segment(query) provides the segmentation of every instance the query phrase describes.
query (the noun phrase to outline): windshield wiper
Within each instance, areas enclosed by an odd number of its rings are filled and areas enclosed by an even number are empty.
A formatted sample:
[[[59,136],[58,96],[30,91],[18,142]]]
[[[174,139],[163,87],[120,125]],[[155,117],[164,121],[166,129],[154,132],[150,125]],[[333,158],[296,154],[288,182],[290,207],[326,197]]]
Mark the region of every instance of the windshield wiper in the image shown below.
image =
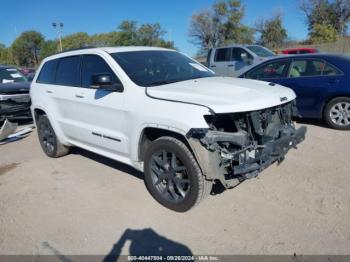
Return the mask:
[[[173,80],[161,80],[149,83],[150,84],[147,84],[148,87],[153,86],[169,84],[177,82],[185,81],[189,80],[193,80],[202,78],[213,77],[218,75],[212,74],[214,75],[202,76],[198,76],[190,78],[186,78]]]

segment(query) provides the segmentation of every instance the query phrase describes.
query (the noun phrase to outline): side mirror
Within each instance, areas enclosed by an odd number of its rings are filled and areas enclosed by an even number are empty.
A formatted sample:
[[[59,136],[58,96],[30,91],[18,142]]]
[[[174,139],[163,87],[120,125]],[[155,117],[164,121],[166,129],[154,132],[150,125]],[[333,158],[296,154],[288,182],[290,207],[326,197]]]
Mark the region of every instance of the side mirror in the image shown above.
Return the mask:
[[[98,74],[94,75],[92,80],[93,84],[93,86],[92,87],[97,89],[104,90],[112,92],[123,92],[124,89],[122,83],[119,82],[113,83],[113,79],[112,75],[107,73],[102,73],[104,74]]]
[[[247,53],[241,53],[241,58],[242,62],[243,62],[248,65],[251,65],[252,64],[252,60],[249,58]]]

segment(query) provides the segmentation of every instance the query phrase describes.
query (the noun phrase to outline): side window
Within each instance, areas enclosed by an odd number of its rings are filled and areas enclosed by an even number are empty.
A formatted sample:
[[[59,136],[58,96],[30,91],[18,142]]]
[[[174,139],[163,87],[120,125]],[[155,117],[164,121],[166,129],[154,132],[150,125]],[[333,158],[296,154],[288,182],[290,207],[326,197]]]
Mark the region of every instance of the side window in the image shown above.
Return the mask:
[[[304,60],[297,60],[293,61],[289,74],[289,77],[299,77],[318,76],[330,74],[337,74],[337,70],[333,67],[331,66],[327,63],[321,60],[306,59]]]
[[[284,61],[279,61],[268,63],[258,68],[247,73],[246,78],[256,79],[279,78],[286,76],[289,62],[286,60],[282,60]]]
[[[215,58],[214,60],[215,62],[219,62],[230,61],[230,48],[219,48],[221,49],[217,49],[215,54]]]
[[[54,84],[55,79],[55,75],[57,63],[57,59],[46,62],[44,65],[43,65],[36,82],[39,83]]]
[[[289,77],[299,77],[304,75],[306,71],[307,61],[305,60],[295,60],[297,61],[293,61],[292,64],[289,74]]]
[[[59,59],[56,75],[56,84],[70,86],[76,86],[76,87],[80,86],[80,56],[73,56],[69,57],[66,57]]]
[[[244,59],[248,59],[252,60],[253,58],[253,56],[247,52],[247,51],[242,48],[232,48],[231,62],[232,61],[236,61],[245,62]]]
[[[335,75],[341,75],[342,73],[341,71],[336,68],[332,65],[326,62],[325,61],[325,65],[323,70],[322,75],[326,76]]]
[[[83,57],[82,78],[82,86],[85,87],[89,87],[93,85],[93,76],[97,74],[107,73],[112,75],[113,84],[114,83],[120,82],[110,67],[102,57],[95,55],[84,55]]]

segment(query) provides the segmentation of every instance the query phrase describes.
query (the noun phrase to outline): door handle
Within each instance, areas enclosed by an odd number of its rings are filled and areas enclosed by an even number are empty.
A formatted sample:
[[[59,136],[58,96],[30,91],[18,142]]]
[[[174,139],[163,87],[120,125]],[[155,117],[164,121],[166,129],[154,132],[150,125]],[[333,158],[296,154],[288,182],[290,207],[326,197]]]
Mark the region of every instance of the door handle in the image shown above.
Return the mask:
[[[46,90],[46,93],[53,93],[53,91],[51,90]]]
[[[210,66],[213,68],[217,66],[215,65]]]
[[[329,78],[329,83],[332,84],[338,83],[339,82],[338,79],[332,79],[334,78],[330,79]]]
[[[79,93],[81,94],[77,93],[79,94],[75,94],[75,97],[80,98],[84,98],[85,96],[85,94]]]
[[[235,65],[233,64],[229,64],[228,67],[233,67]]]

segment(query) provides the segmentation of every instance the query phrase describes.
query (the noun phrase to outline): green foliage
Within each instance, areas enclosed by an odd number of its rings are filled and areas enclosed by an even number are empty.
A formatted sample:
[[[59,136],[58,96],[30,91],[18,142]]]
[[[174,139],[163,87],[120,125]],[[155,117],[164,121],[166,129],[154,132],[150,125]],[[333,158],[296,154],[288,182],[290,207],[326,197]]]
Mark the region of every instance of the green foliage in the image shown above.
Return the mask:
[[[21,34],[13,43],[10,48],[10,52],[12,53],[13,59],[16,65],[37,66],[40,62],[39,58],[39,54],[42,46],[44,42],[44,39],[41,33],[34,31],[26,31]]]
[[[282,22],[282,18],[281,14],[276,14],[275,16],[270,19],[264,20],[257,24],[257,30],[261,33],[260,38],[258,42],[262,45],[270,48],[273,49],[280,47],[282,44],[287,38],[287,32],[285,28],[283,27]]]
[[[244,7],[239,0],[223,0],[215,3],[214,4],[211,9],[204,10],[193,15],[191,21],[189,33],[190,37],[192,38],[194,43],[200,47],[202,52],[206,52],[210,48],[225,44],[234,43],[242,44],[251,43],[254,41],[254,31],[241,23],[245,12]]]
[[[40,53],[40,60],[42,60],[47,57],[54,54],[58,51],[58,45],[57,41],[49,40],[43,43]]]
[[[307,19],[307,23],[309,31],[309,43],[321,43],[331,41],[335,41],[339,35],[345,35],[347,31],[347,28],[350,16],[350,0],[303,0],[300,7],[305,14]]]
[[[62,38],[62,45],[64,50],[74,49],[89,46],[122,46],[139,45],[156,46],[170,48],[174,48],[173,42],[167,41],[163,38],[166,33],[159,23],[151,24],[142,24],[139,28],[135,21],[126,20],[121,23],[116,31],[105,33],[90,35],[84,32],[79,32],[68,35]],[[12,45],[8,49],[4,45],[0,43],[0,63],[9,64],[15,64],[19,66],[37,67],[42,59],[55,53],[59,50],[58,47],[59,44],[58,39],[45,41],[41,33],[34,31],[26,31],[16,38]]]
[[[96,46],[124,46],[137,45],[156,46],[173,48],[173,43],[164,40],[163,37],[166,32],[161,27],[159,23],[153,24],[142,24],[139,28],[135,21],[126,20],[121,23],[118,27],[119,31],[114,31],[106,33],[97,34],[90,36],[86,33],[82,32],[72,34],[62,38],[63,50],[78,48],[91,45]]]
[[[74,33],[62,38],[62,43],[63,49],[67,50],[68,49],[74,49],[83,47],[88,46],[91,44],[91,40],[88,34],[84,32],[76,32],[78,33]]]
[[[7,49],[5,45],[0,43],[0,64],[14,64],[13,58],[9,48],[8,47]]]
[[[337,40],[339,35],[335,28],[332,26],[328,24],[314,24],[312,30],[309,35],[309,41],[314,44],[318,44],[326,42],[333,42]]]

